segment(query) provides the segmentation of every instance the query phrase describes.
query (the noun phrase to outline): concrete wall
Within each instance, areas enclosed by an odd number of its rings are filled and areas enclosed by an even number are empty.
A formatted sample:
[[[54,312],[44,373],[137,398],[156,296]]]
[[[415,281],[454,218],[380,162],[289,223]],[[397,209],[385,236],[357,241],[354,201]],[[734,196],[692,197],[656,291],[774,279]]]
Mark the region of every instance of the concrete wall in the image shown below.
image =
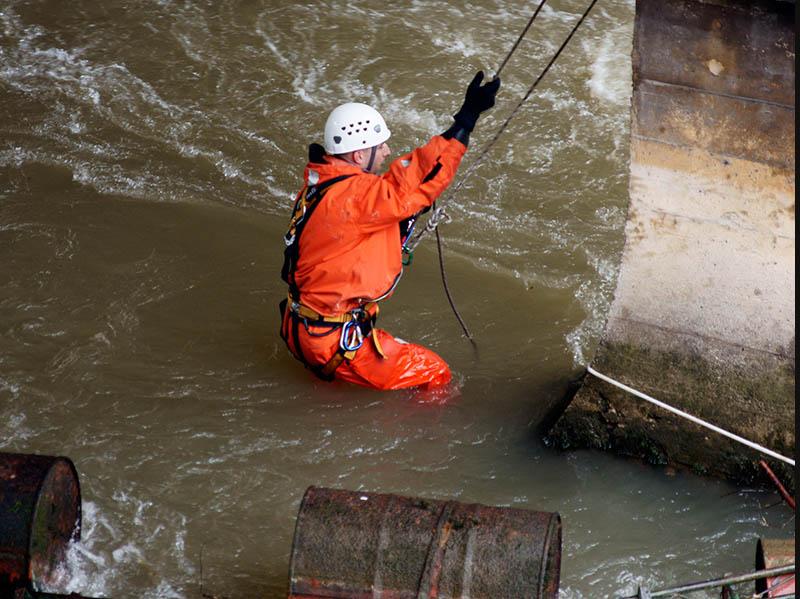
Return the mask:
[[[593,364],[596,369],[660,399],[785,454],[794,455],[795,250],[794,3],[672,0],[637,0],[634,36],[629,212],[619,279],[602,342]],[[757,454],[623,393],[589,375],[548,439],[562,447],[593,447],[616,450],[658,463],[674,463],[736,479],[753,478]]]

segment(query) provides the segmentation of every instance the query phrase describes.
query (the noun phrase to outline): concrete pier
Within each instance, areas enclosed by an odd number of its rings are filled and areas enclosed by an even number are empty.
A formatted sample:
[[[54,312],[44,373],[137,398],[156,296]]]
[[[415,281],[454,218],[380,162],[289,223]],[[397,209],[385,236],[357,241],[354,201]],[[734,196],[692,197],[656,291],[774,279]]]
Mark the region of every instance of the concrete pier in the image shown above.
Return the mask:
[[[781,453],[794,455],[795,323],[795,164],[794,3],[721,0],[637,0],[634,37],[632,115],[630,149],[630,201],[619,277],[603,339],[593,362],[595,369],[675,406]],[[550,441],[563,448],[589,447],[612,450],[662,464],[677,464],[740,481],[758,477],[757,454],[589,376],[549,435]]]

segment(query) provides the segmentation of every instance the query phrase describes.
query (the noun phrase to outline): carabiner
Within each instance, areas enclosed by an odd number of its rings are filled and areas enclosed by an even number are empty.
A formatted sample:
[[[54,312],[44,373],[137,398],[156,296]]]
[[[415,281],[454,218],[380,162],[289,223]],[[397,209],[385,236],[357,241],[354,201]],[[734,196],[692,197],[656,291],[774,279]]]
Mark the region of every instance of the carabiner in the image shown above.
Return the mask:
[[[405,246],[402,250],[402,255],[401,262],[403,266],[410,266],[413,261],[413,250],[408,250]]]
[[[340,338],[340,346],[342,350],[346,352],[358,350],[363,344],[364,337],[358,322],[354,315],[353,320],[347,322],[342,325],[342,330]]]

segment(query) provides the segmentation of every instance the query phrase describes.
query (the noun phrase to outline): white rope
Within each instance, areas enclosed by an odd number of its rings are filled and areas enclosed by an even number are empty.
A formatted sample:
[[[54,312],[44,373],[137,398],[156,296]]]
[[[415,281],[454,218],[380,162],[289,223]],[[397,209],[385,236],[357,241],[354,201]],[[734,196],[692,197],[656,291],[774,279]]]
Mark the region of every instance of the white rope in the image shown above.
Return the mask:
[[[693,422],[749,447],[774,458],[789,464],[795,467],[795,460],[782,455],[762,446],[716,426],[708,422],[669,405],[598,372],[590,366],[586,366],[589,373],[621,389],[655,405]]]

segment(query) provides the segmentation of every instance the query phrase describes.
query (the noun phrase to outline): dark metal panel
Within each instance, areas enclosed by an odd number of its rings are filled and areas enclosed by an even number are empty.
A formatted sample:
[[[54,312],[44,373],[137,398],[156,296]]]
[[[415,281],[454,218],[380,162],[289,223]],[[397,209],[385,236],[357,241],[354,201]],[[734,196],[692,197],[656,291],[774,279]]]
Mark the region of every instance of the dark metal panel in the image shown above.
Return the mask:
[[[744,97],[793,107],[795,100],[795,77],[794,6],[778,2],[738,2],[723,6],[690,0],[637,0],[633,55],[634,86],[642,80],[652,80],[686,86],[710,92]]]
[[[779,106],[742,100],[649,81],[642,81],[633,96],[632,135],[689,148],[698,148],[714,153],[768,164],[785,169],[794,169],[795,157],[794,110]]]

